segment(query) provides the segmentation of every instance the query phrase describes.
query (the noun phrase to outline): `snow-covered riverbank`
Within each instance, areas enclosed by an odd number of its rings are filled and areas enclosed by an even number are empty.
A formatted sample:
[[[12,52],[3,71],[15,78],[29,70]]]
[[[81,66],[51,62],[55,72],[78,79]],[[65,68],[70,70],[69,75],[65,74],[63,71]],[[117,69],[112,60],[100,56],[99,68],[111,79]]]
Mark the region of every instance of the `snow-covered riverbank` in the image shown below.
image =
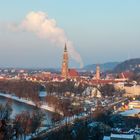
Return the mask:
[[[36,106],[36,104],[32,101],[28,99],[22,98],[20,98],[14,95],[8,94],[0,93],[0,96],[12,99],[19,102],[27,104],[32,106]],[[48,104],[44,104],[39,107],[40,108],[51,112],[55,112],[55,109],[54,108],[47,105]],[[61,113],[60,112],[60,114],[61,114]]]

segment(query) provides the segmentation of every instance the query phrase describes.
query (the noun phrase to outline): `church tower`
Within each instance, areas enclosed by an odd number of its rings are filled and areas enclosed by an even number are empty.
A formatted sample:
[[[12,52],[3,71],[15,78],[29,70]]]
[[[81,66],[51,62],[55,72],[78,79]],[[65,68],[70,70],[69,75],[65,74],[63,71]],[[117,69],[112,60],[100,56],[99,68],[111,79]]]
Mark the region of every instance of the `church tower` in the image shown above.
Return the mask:
[[[98,64],[96,67],[96,80],[100,80],[100,66]]]
[[[67,47],[65,43],[63,58],[62,67],[61,73],[62,77],[67,78],[68,76],[68,56]]]

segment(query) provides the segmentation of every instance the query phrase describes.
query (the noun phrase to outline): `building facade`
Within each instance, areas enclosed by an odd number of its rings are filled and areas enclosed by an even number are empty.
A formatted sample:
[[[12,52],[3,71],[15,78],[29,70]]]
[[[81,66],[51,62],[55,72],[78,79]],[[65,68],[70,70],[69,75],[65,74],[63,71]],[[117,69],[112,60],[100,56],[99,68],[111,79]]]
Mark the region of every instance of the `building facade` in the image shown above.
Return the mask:
[[[100,80],[100,66],[98,64],[96,67],[96,80]]]
[[[62,67],[61,72],[61,76],[67,79],[68,77],[68,53],[66,44],[65,44],[63,56]]]

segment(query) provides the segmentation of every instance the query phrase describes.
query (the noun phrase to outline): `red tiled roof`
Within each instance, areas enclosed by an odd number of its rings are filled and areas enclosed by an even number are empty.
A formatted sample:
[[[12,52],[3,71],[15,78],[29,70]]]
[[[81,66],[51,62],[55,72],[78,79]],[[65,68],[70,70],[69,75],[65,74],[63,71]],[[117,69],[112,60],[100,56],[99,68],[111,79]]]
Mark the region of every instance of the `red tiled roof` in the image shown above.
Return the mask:
[[[69,76],[72,77],[78,77],[79,75],[79,74],[76,69],[69,69]]]
[[[105,79],[106,80],[102,79],[101,79],[99,80],[93,80],[91,81],[93,85],[94,84],[105,84],[114,83],[123,82],[120,78],[120,80],[111,79],[107,80]]]
[[[122,78],[126,79],[130,78],[133,74],[132,72],[123,72],[119,74],[119,77]]]

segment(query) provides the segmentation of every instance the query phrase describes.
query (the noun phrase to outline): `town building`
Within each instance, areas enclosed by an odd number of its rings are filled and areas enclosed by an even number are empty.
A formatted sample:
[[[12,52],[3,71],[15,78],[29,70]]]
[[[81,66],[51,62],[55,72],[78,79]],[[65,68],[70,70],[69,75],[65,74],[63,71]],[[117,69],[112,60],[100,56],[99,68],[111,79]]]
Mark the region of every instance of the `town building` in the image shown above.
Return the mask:
[[[131,102],[128,104],[128,105],[130,109],[136,108],[134,109],[140,109],[140,101],[136,100]]]
[[[66,80],[68,77],[68,55],[67,48],[66,44],[65,44],[63,56],[62,67],[61,72],[61,76],[65,78]]]
[[[79,77],[79,74],[77,70],[75,69],[70,69],[69,68],[68,73],[69,78],[75,78]]]
[[[104,136],[103,140],[135,140],[134,134],[111,134],[111,136]]]
[[[96,67],[96,80],[100,80],[100,66],[98,64]]]
[[[69,78],[75,78],[79,77],[79,74],[76,69],[69,69],[68,64],[69,63],[68,60],[68,53],[66,44],[65,44],[63,57],[62,66],[61,72],[61,76],[66,79]]]

